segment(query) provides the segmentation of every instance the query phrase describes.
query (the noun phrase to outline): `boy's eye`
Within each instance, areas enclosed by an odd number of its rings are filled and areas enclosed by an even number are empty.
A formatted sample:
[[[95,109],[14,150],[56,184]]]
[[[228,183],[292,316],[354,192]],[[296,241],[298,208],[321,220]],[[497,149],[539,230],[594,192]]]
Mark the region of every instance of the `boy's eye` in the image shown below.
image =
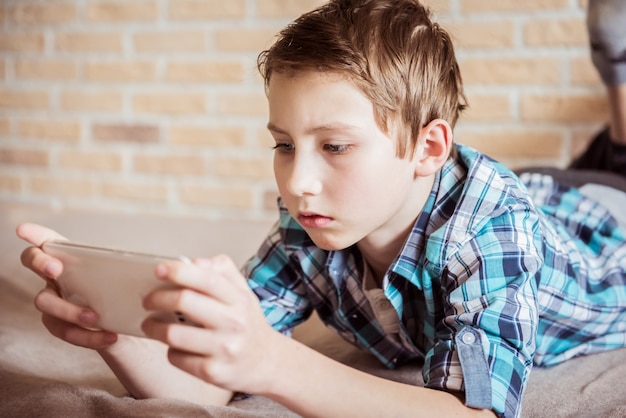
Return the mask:
[[[279,152],[283,152],[283,153],[292,151],[295,149],[295,145],[291,143],[277,143],[272,149]]]
[[[341,154],[347,152],[351,146],[342,144],[341,145],[331,144],[324,144],[323,148],[325,150],[335,154]]]

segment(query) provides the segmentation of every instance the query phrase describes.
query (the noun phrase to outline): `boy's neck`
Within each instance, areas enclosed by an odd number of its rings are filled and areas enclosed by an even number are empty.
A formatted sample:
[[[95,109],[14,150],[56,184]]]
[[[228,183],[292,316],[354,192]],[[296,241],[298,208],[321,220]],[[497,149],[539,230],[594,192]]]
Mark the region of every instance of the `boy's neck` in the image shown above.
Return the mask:
[[[378,286],[382,287],[382,281],[387,271],[400,252],[409,235],[431,192],[434,183],[435,175],[423,177],[416,181],[414,192],[407,210],[402,219],[404,220],[402,224],[388,225],[362,239],[357,244],[365,263],[368,265]]]
[[[392,262],[400,251],[406,239],[398,239],[397,242],[390,243],[382,251],[373,246],[371,249],[369,245],[359,243],[358,247],[363,257],[365,265],[369,268],[378,287],[382,288],[383,279]],[[407,235],[410,231],[410,227],[407,232]]]

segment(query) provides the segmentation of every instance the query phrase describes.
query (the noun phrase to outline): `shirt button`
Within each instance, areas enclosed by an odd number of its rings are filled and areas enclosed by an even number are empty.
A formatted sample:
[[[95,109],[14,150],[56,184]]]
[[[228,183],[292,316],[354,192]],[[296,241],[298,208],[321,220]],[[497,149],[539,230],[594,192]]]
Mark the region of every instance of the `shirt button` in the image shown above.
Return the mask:
[[[390,302],[390,301],[385,298],[386,299],[379,300],[377,303],[377,307],[382,310],[387,310],[391,308],[392,306]]]
[[[472,344],[474,343],[476,339],[474,335],[470,332],[466,332],[466,333],[462,335],[461,340],[466,344]]]

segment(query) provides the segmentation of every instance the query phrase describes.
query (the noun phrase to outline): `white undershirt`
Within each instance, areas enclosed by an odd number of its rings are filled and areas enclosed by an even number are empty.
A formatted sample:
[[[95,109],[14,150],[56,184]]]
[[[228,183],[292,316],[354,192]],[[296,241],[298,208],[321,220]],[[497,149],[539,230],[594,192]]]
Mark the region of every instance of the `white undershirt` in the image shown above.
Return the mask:
[[[362,289],[368,299],[377,320],[383,329],[387,334],[398,334],[399,330],[399,318],[392,304],[384,294],[383,290],[377,286],[372,273],[368,265],[364,262],[363,286]]]

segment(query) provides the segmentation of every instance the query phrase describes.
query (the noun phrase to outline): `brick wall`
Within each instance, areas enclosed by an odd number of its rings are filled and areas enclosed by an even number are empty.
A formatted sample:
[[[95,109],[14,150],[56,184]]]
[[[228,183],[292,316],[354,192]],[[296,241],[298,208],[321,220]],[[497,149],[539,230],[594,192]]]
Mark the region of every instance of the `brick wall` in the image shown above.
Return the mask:
[[[265,96],[255,66],[257,53],[271,43],[273,34],[298,14],[324,2],[320,0],[2,0],[0,8],[0,200],[59,208],[100,209],[135,213],[160,212],[218,218],[232,217],[265,218],[274,216],[275,189],[271,169],[271,140],[264,128],[267,118]],[[578,0],[430,0],[437,17],[454,34],[471,107],[457,127],[457,141],[474,145],[513,167],[530,164],[564,165],[608,118],[603,89],[589,61],[583,4]]]

